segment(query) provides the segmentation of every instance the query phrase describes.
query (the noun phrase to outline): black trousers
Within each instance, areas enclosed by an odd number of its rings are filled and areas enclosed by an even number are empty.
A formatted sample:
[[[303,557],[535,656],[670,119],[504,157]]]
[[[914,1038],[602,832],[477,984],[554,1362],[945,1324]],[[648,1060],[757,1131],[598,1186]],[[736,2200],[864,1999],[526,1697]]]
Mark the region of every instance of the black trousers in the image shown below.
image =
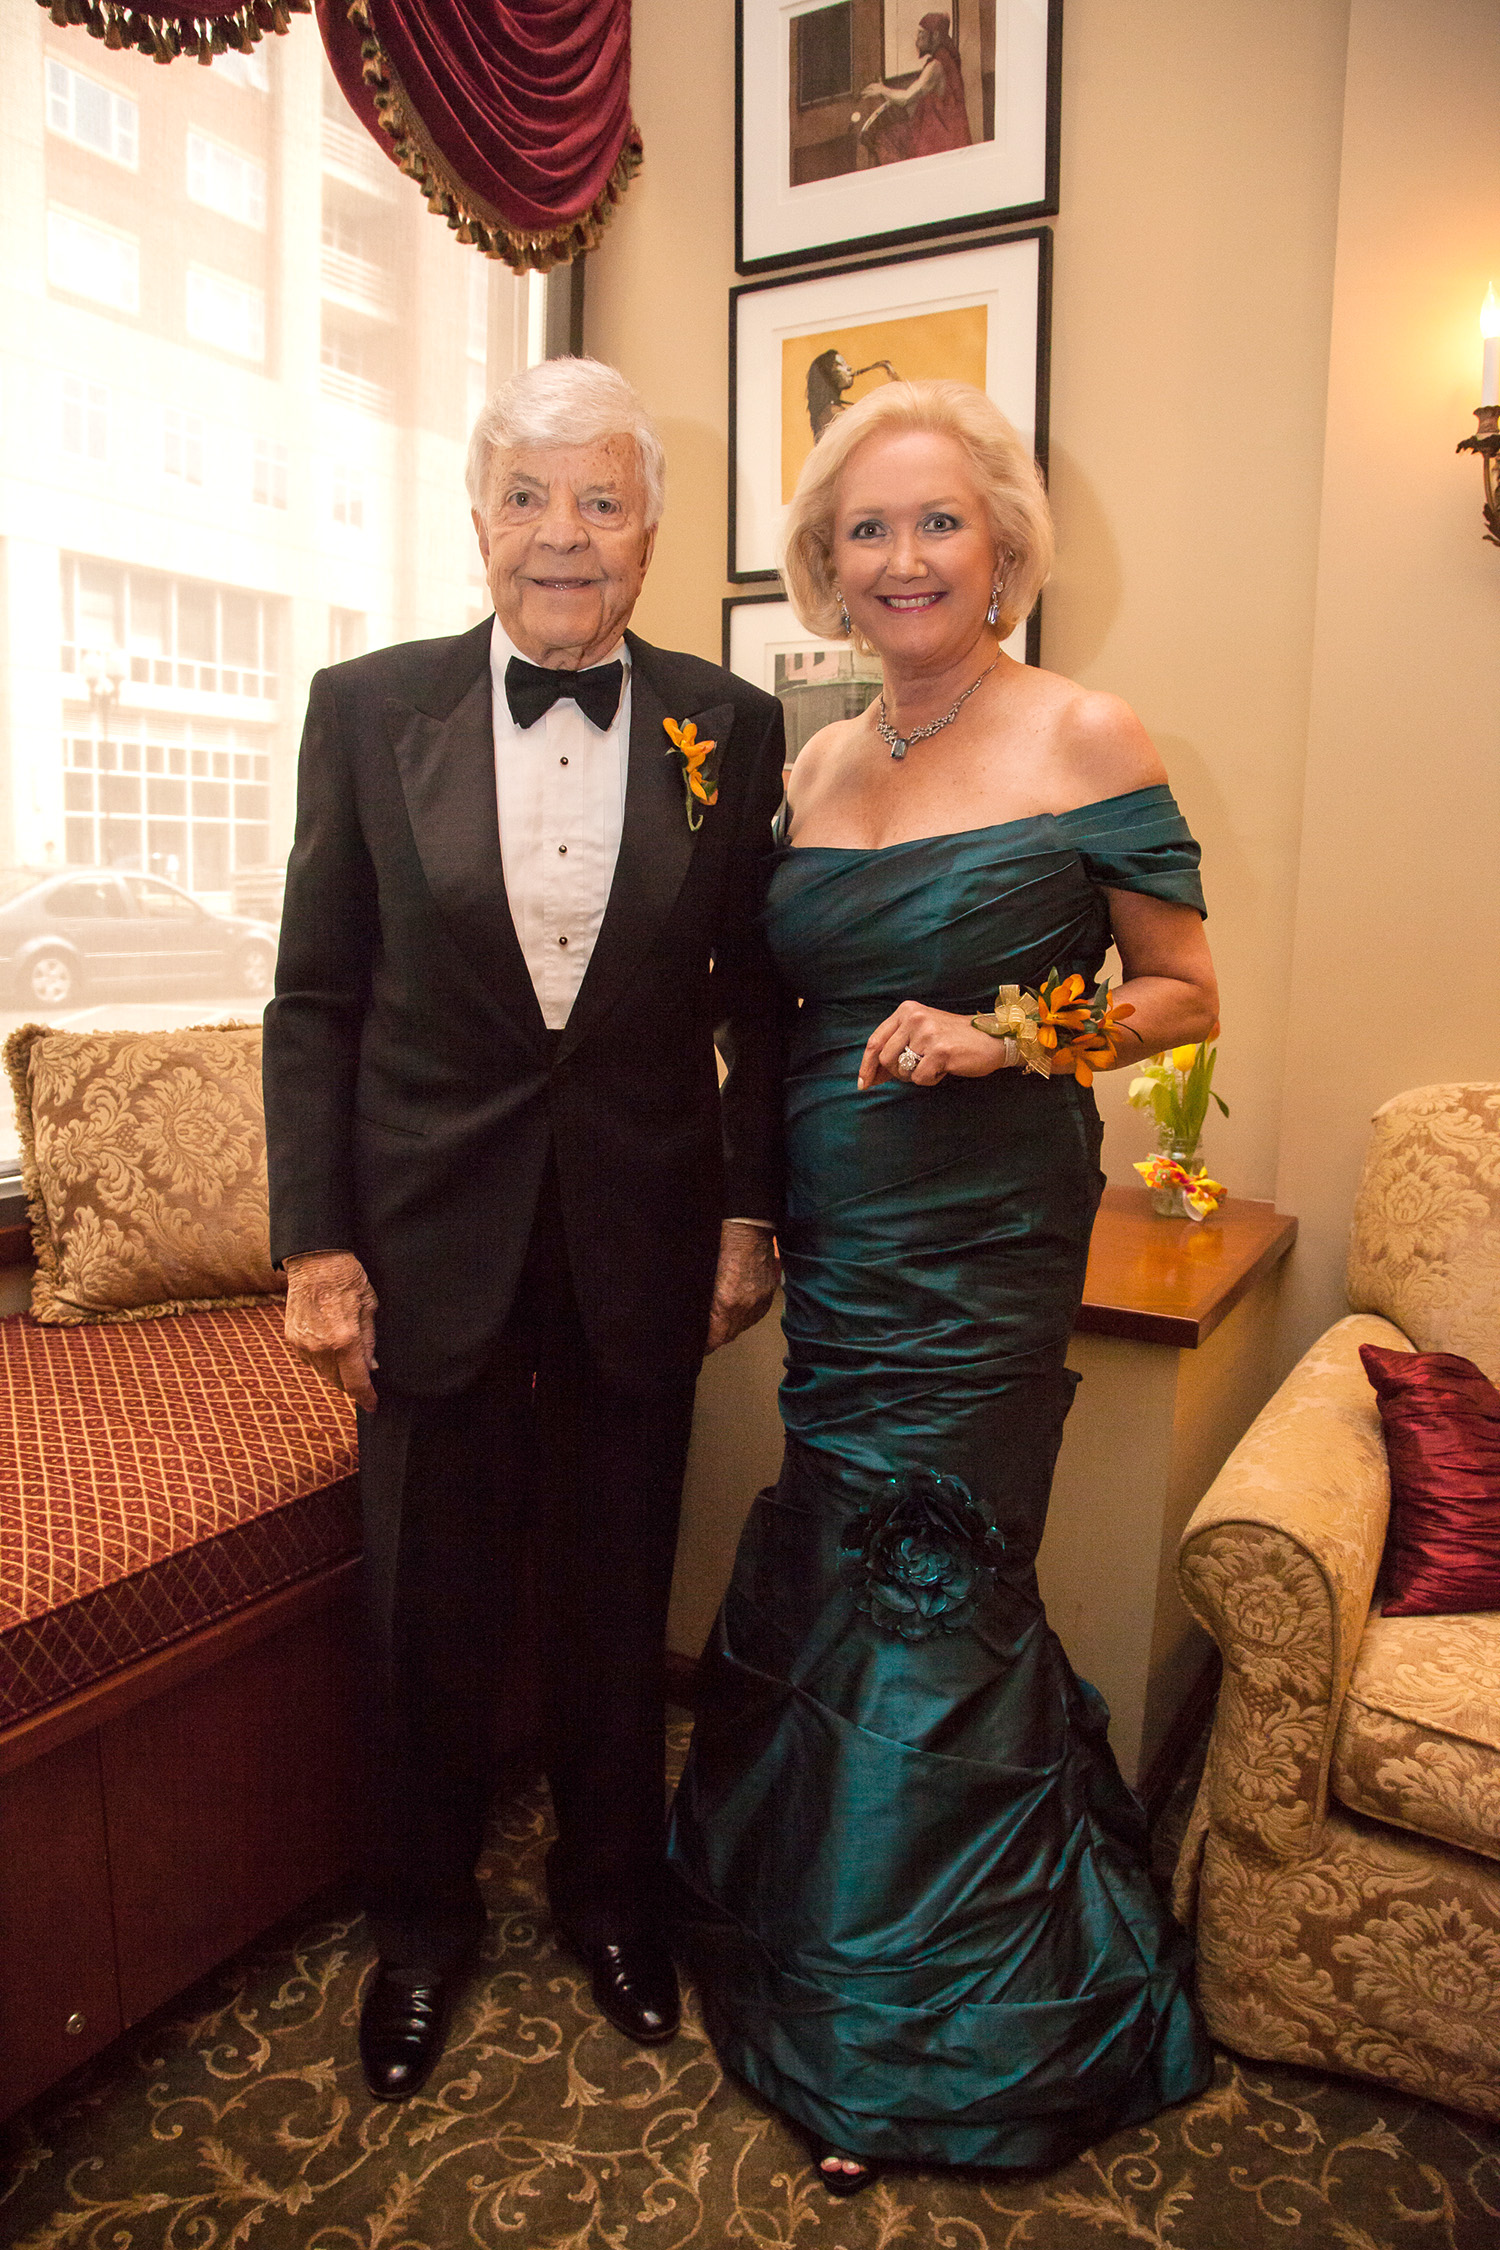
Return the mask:
[[[494,1702],[500,1653],[513,1626],[527,1545],[538,1580],[543,1662],[545,1760],[559,1835],[547,1866],[553,1915],[585,1941],[609,1941],[652,1927],[660,1908],[664,1817],[664,1639],[694,1386],[627,1395],[606,1381],[592,1360],[578,1315],[550,1166],[515,1304],[489,1365],[469,1388],[450,1397],[409,1397],[380,1386],[377,1412],[359,1417],[365,1546],[366,1907],[381,1958],[416,1978],[443,1975],[481,1931],[485,1914],[475,1874],[493,1782]]]

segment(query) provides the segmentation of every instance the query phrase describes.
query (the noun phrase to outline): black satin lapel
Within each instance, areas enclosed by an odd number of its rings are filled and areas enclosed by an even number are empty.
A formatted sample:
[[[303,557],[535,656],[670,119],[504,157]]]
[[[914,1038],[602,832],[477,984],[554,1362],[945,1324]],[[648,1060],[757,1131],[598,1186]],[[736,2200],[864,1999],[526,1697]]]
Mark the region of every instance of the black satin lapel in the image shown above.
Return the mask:
[[[632,667],[630,740],[621,844],[609,898],[594,950],[563,1036],[562,1051],[567,1051],[595,1017],[612,1003],[669,918],[691,863],[697,835],[688,826],[682,771],[662,722],[669,716],[684,722],[693,712],[663,700],[662,689],[636,653]],[[720,706],[727,726],[733,720],[733,705]]]
[[[429,890],[465,956],[516,1022],[532,1037],[544,1031],[543,1019],[508,906],[500,847],[494,765],[491,675],[487,664],[446,718],[437,718],[388,698],[386,715],[414,838]]]

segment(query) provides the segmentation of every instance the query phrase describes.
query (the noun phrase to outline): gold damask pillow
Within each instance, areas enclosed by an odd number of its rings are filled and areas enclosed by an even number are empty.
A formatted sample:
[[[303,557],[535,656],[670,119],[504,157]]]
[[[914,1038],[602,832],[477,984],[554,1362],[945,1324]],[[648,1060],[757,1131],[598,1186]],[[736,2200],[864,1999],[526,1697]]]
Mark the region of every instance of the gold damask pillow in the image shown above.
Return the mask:
[[[59,1324],[147,1318],[186,1311],[251,1304],[286,1287],[269,1255],[267,1171],[260,1074],[260,1026],[227,1023],[161,1032],[64,1032],[31,1023],[10,1034],[4,1049],[21,1134],[23,1172],[37,1262],[31,1309],[38,1321]]]

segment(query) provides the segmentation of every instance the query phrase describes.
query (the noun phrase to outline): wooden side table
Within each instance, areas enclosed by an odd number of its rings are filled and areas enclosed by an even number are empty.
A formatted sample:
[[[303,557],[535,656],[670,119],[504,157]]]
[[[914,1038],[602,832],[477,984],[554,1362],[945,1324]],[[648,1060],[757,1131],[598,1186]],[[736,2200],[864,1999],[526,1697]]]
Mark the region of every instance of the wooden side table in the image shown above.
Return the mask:
[[[1111,1740],[1125,1776],[1152,1796],[1153,1770],[1171,1761],[1179,1721],[1190,1708],[1213,1652],[1181,1603],[1174,1570],[1178,1541],[1192,1509],[1275,1386],[1273,1310],[1279,1270],[1296,1237],[1297,1222],[1264,1203],[1232,1198],[1204,1223],[1155,1216],[1148,1189],[1107,1188],[1093,1237],[1083,1300],[1068,1359],[1083,1378],[1064,1436],[1038,1569],[1049,1617],[1076,1669],[1102,1691],[1112,1713]]]

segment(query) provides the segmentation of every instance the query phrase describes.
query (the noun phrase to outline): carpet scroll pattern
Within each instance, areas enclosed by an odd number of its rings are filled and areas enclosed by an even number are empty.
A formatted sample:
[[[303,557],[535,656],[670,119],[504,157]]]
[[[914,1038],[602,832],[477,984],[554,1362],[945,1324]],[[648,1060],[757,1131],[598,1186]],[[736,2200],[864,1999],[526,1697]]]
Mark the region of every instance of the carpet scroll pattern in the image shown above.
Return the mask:
[[[1080,2245],[1148,2245],[1167,2250],[1481,2250],[1500,2239],[1500,2133],[1384,2089],[1221,2058],[1209,2093],[1043,2177],[892,2173],[852,2203],[826,2197],[800,2140],[720,2072],[690,1994],[681,2038],[664,2050],[640,2051],[616,2035],[593,2008],[581,1967],[555,1947],[542,1898],[542,1857],[550,1830],[544,1788],[533,1785],[497,1813],[484,1863],[492,1914],[484,1962],[457,2011],[445,2063],[422,2096],[403,2106],[378,2105],[365,2094],[353,2043],[367,1955],[361,1922],[336,1902],[246,1952],[0,2134],[0,2242],[19,2250],[577,2250],[1077,2250]]]

